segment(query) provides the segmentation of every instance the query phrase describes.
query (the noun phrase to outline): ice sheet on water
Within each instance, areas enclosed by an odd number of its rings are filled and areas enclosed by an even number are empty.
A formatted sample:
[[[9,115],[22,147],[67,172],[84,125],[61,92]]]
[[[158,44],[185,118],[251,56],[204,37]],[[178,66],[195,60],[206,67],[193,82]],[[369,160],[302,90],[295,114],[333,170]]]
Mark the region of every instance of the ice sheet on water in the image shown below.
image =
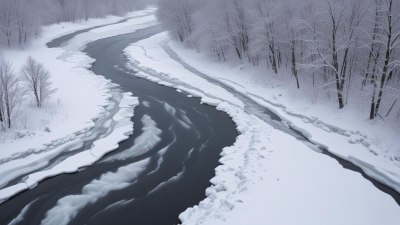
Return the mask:
[[[167,180],[168,181],[163,182],[158,185],[147,194],[148,195],[150,195],[156,192],[162,188],[164,186],[177,181],[182,177],[185,171],[186,170],[184,170],[180,172],[176,175]]]
[[[183,110],[179,110],[179,114],[177,113],[177,109],[165,102],[162,102],[164,107],[165,111],[176,119],[179,125],[188,130],[192,128],[192,123],[188,117],[187,117],[185,112]]]
[[[176,109],[169,104],[165,102],[163,102],[163,106],[166,111],[171,115],[175,116],[176,112]]]
[[[159,157],[157,161],[157,165],[155,169],[148,174],[151,174],[159,170],[164,160],[164,154],[169,150],[172,145],[176,143],[176,137],[174,137],[173,141],[165,147],[162,149],[158,151],[157,156]]]
[[[5,201],[20,192],[29,188],[33,188],[41,181],[45,179],[59,174],[76,172],[83,167],[92,165],[106,154],[118,148],[118,143],[127,139],[129,135],[133,132],[133,124],[131,121],[131,115],[132,117],[134,108],[138,102],[130,93],[125,93],[121,101],[122,103],[118,106],[121,108],[117,111],[118,119],[114,117],[115,128],[112,133],[105,137],[97,140],[94,142],[92,148],[88,150],[80,152],[67,158],[59,163],[50,168],[30,174],[20,183],[14,185],[0,190],[0,203]],[[128,97],[127,101],[123,100]],[[45,162],[47,161],[43,160],[41,161]]]
[[[144,115],[142,119],[143,127],[142,129],[143,133],[138,137],[136,139],[132,147],[124,151],[111,156],[102,161],[105,162],[111,162],[120,160],[124,160],[138,156],[146,153],[156,146],[161,140],[160,136],[162,132],[157,126],[157,124],[149,115]]]
[[[59,200],[55,206],[47,212],[45,217],[42,221],[41,225],[67,225],[77,214],[81,209],[88,205],[93,203],[109,194],[110,192],[123,189],[132,184],[145,169],[149,162],[149,158],[138,162],[121,167],[115,172],[108,172],[104,174],[99,178],[92,181],[84,186],[80,194],[67,196]]]
[[[142,101],[142,104],[146,107],[150,107],[150,102],[146,101]]]

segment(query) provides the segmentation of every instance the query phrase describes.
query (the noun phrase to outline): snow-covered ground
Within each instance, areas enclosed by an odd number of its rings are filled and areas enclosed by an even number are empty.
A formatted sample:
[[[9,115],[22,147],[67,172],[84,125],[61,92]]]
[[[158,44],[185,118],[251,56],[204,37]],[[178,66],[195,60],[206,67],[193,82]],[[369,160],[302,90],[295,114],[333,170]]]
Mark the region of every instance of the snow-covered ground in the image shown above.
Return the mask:
[[[154,12],[154,8],[127,14],[125,18],[137,17],[124,24],[129,30],[123,28],[110,30],[105,27],[90,31],[91,37],[78,37],[73,39],[72,43],[62,48],[48,49],[46,43],[58,37],[83,29],[116,22],[124,18],[112,16],[102,19],[92,19],[87,22],[74,24],[70,23],[64,23],[45,27],[42,36],[22,49],[8,49],[0,51],[0,56],[12,62],[14,70],[17,74],[27,57],[31,56],[45,65],[51,74],[51,81],[57,90],[51,101],[46,104],[43,109],[36,109],[34,104],[27,102],[22,108],[15,129],[0,134],[0,146],[2,150],[0,154],[0,160],[17,153],[26,151],[27,146],[33,149],[38,148],[45,144],[70,134],[93,127],[93,120],[101,116],[111,97],[109,81],[100,76],[95,76],[89,71],[85,69],[94,61],[77,50],[83,48],[88,41],[115,35],[119,33],[130,32],[145,26],[147,22],[154,21],[154,16],[145,16],[149,13]],[[142,24],[139,26],[132,26],[136,24]],[[27,135],[22,137],[19,135]]]
[[[302,133],[310,140],[337,156],[347,160],[360,167],[368,175],[400,192],[400,163],[398,159],[400,148],[400,132],[397,126],[390,123],[384,123],[380,121],[370,121],[359,116],[359,112],[353,108],[347,111],[341,111],[325,105],[312,105],[297,95],[293,89],[275,84],[276,88],[269,88],[270,86],[260,86],[261,78],[259,72],[252,76],[238,68],[214,63],[202,56],[173,43],[170,47],[165,41],[162,45],[169,55],[173,57],[182,64],[194,68],[189,68],[199,75],[212,78],[237,91],[244,94],[254,101],[274,112],[289,125]],[[290,96],[285,98],[281,93]],[[387,145],[392,149],[386,149]],[[321,115],[322,119],[317,117]]]
[[[240,135],[234,145],[223,150],[220,166],[216,170],[216,177],[212,179],[213,186],[206,191],[207,198],[197,206],[187,210],[179,216],[184,224],[340,224],[398,224],[400,217],[400,208],[393,198],[377,189],[373,184],[358,173],[345,169],[334,159],[312,150],[309,146],[286,133],[274,128],[264,120],[250,113],[252,109],[246,109],[246,103],[237,98],[234,94],[211,79],[205,79],[200,75],[209,76],[225,83],[237,92],[244,93],[257,102],[275,112],[287,123],[304,133],[314,142],[322,145],[335,154],[357,163],[369,174],[399,190],[400,170],[397,162],[384,157],[378,150],[362,132],[350,130],[350,126],[340,127],[341,123],[334,123],[335,119],[344,119],[337,115],[324,123],[322,118],[307,116],[307,111],[288,108],[281,102],[268,99],[260,97],[270,94],[266,88],[262,94],[250,92],[254,86],[261,90],[251,76],[243,76],[244,72],[226,65],[217,65],[193,51],[186,50],[177,44],[172,44],[172,49],[165,45],[170,40],[166,33],[163,33],[133,44],[125,50],[133,68],[142,71],[135,75],[185,91],[191,96],[198,96],[205,103],[217,106],[217,109],[227,112],[237,125]],[[188,67],[185,63],[189,64],[205,74]]]
[[[29,55],[41,62],[50,71],[53,87],[57,89],[56,93],[43,109],[36,109],[28,100],[21,108],[21,113],[17,119],[17,123],[13,130],[0,133],[0,203],[19,192],[28,188],[32,188],[43,179],[62,173],[75,172],[80,168],[94,163],[107,153],[118,148],[118,143],[126,139],[133,131],[132,119],[134,107],[138,105],[138,99],[132,96],[132,93],[122,93],[120,89],[102,76],[97,76],[87,69],[94,61],[80,51],[87,43],[103,38],[130,32],[153,25],[157,23],[154,16],[154,7],[143,10],[130,13],[123,17],[112,16],[102,19],[94,19],[78,24],[66,23],[45,27],[42,36],[24,48],[2,51],[0,56],[11,61],[16,73]],[[79,30],[117,22],[126,18],[126,22],[98,28],[77,36],[66,45],[61,48],[48,49],[46,43],[56,38]],[[73,152],[82,147],[85,141],[92,141],[91,147],[85,151],[79,152]],[[8,185],[10,181],[20,176],[25,176],[21,181]],[[68,153],[68,157],[63,157],[55,162],[57,155]]]

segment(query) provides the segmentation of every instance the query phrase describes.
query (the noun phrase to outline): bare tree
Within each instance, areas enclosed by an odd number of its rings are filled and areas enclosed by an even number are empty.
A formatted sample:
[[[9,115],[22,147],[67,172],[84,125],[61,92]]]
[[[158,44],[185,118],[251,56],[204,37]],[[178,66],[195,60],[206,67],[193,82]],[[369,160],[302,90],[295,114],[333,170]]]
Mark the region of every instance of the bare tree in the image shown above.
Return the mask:
[[[254,26],[253,35],[254,35],[253,40],[255,43],[252,45],[258,45],[262,46],[261,51],[266,55],[270,65],[271,65],[273,71],[277,74],[279,66],[279,47],[277,42],[276,21],[276,16],[277,12],[275,10],[277,5],[274,5],[275,1],[271,0],[256,0],[256,11],[256,22]]]
[[[395,53],[395,49],[399,48],[400,42],[400,17],[399,10],[400,4],[398,1],[388,0],[378,0],[377,3],[378,10],[378,14],[381,15],[378,21],[378,29],[380,30],[381,38],[381,42],[385,45],[383,62],[382,71],[380,77],[380,82],[378,94],[376,97],[374,91],[373,98],[371,104],[371,109],[370,118],[372,119],[376,117],[378,113],[380,108],[385,86],[385,82],[387,81],[387,76],[393,72],[399,65],[399,60],[393,60]]]
[[[192,17],[194,1],[190,0],[165,0],[158,3],[161,5],[160,9],[157,14],[157,16],[160,20],[164,21],[163,24],[171,33],[172,35],[182,42],[186,40],[192,33]]]
[[[212,55],[216,57],[220,61],[227,61],[227,52],[232,44],[227,32],[225,20],[223,18],[223,10],[212,10],[215,9],[220,8],[224,5],[222,1],[210,1],[209,4],[206,4],[204,9],[193,14],[193,26],[196,27],[195,31],[190,37],[189,42],[196,45],[199,48],[208,52]]]
[[[289,53],[291,60],[291,70],[296,80],[296,84],[298,89],[300,89],[300,85],[298,76],[297,61],[296,57],[297,53],[298,38],[297,31],[298,33],[298,29],[295,28],[299,25],[295,22],[294,14],[294,10],[290,7],[292,6],[287,5],[286,8],[286,23],[288,40],[289,50],[290,48]]]
[[[44,68],[43,64],[36,62],[32,57],[28,57],[24,65],[21,70],[21,74],[22,80],[27,91],[31,93],[35,98],[37,107],[42,107],[43,103],[56,91],[51,88],[50,76],[48,71]]]
[[[0,59],[0,85],[1,99],[0,103],[1,107],[0,111],[1,111],[3,125],[6,127],[11,128],[14,120],[18,113],[19,107],[23,100],[24,95],[24,91],[21,86],[19,79],[15,75],[12,70],[12,66],[9,62]]]
[[[349,66],[352,53],[355,49],[354,45],[358,27],[362,19],[363,13],[360,0],[353,1],[351,0],[341,0],[337,1],[327,0],[324,5],[326,8],[325,15],[321,15],[320,21],[317,26],[317,30],[313,30],[314,27],[310,24],[306,25],[309,30],[313,33],[307,41],[307,43],[310,47],[313,56],[317,56],[320,60],[312,60],[316,67],[320,67],[324,69],[324,73],[332,74],[335,79],[335,83],[339,108],[344,108],[344,91],[345,83],[348,78],[348,73],[351,69]]]
[[[82,0],[82,8],[86,22],[88,20],[91,15],[92,7],[91,3],[93,2],[90,0]]]

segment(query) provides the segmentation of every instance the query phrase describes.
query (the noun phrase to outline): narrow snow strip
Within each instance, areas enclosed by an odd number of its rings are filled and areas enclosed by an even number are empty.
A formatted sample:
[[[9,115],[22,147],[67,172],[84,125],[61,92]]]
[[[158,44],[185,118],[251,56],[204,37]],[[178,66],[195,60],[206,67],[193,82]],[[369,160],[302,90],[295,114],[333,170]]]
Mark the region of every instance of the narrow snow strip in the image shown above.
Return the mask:
[[[96,214],[96,215],[100,214],[109,210],[113,210],[118,209],[127,205],[134,201],[136,199],[131,199],[129,200],[121,200],[114,203],[108,206]]]
[[[161,166],[164,161],[164,157],[165,153],[169,150],[171,146],[175,144],[177,139],[176,140],[176,136],[174,136],[174,138],[172,142],[162,149],[157,152],[157,156],[159,157],[157,161],[157,165],[155,169],[152,170],[149,174],[149,175],[154,173],[158,171],[159,170]]]
[[[123,189],[132,184],[145,169],[149,161],[148,159],[119,168],[116,172],[109,172],[104,174],[98,179],[92,181],[83,187],[81,194],[67,196],[59,200],[55,206],[47,212],[45,217],[42,221],[41,225],[67,225],[78,213],[82,209],[86,206],[95,202],[109,194],[110,192]]]
[[[163,182],[162,182],[153,189],[150,191],[149,191],[147,195],[151,195],[163,188],[164,186],[174,182],[179,181],[182,177],[185,171],[182,171],[180,172],[176,175],[168,179],[167,181]]]
[[[132,198],[134,199],[125,200],[121,200],[116,202],[109,205],[105,208],[100,211],[98,211],[95,215],[91,217],[91,219],[97,217],[95,216],[101,215],[101,214],[111,210],[118,210],[122,208],[123,207],[125,207],[134,201],[136,199]]]
[[[142,129],[143,133],[135,139],[134,145],[130,148],[121,152],[111,156],[103,160],[102,162],[111,162],[129,159],[142,155],[153,149],[161,140],[160,134],[162,134],[162,130],[157,127],[157,123],[148,115],[144,115],[142,119],[143,127]]]
[[[193,148],[189,150],[188,153],[186,160],[190,159],[192,155],[195,150],[195,148]]]
[[[24,182],[0,190],[0,203],[5,201],[16,194],[29,188],[33,188],[41,181],[49,177],[64,173],[70,173],[77,172],[80,168],[92,165],[94,163],[100,159],[106,154],[118,148],[118,143],[128,138],[133,132],[133,124],[131,121],[135,106],[139,105],[138,99],[132,96],[131,93],[125,93],[120,105],[119,104],[120,109],[113,119],[116,124],[113,132],[107,136],[96,141],[94,143],[92,148],[69,157],[52,168],[50,169],[41,171],[28,175]]]

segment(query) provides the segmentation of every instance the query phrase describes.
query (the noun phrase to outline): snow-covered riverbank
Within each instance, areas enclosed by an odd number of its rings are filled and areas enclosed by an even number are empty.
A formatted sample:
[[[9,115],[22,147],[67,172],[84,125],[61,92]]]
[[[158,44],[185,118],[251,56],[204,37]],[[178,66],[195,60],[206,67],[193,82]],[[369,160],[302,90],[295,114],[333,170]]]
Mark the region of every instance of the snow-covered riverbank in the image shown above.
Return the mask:
[[[94,61],[80,51],[89,42],[108,37],[130,32],[156,24],[153,7],[145,10],[130,13],[123,17],[110,17],[103,19],[96,19],[80,24],[65,23],[44,28],[43,36],[23,49],[6,50],[0,53],[3,58],[11,59],[15,69],[22,65],[27,56],[32,56],[45,65],[51,74],[51,80],[57,92],[42,110],[28,104],[21,107],[21,113],[14,129],[0,134],[0,202],[27,188],[32,188],[43,179],[62,173],[74,172],[85,166],[91,165],[106,153],[118,148],[118,143],[126,139],[133,131],[133,124],[130,120],[133,116],[134,107],[138,105],[138,100],[129,93],[124,93],[115,85],[101,76],[97,76],[87,69]],[[124,19],[128,19],[126,22],[98,28],[77,36],[61,48],[48,49],[46,43],[56,38],[79,30],[118,22]],[[85,152],[73,152],[87,143],[91,143]],[[60,154],[65,156],[55,161]]]
[[[225,148],[221,160],[222,165],[216,169],[216,177],[212,180],[213,186],[207,190],[207,198],[197,206],[187,210],[180,217],[184,224],[345,224],[398,224],[400,208],[392,197],[382,192],[358,173],[345,169],[333,159],[314,151],[303,143],[273,127],[258,117],[245,112],[245,104],[227,90],[201,77],[184,67],[182,63],[171,57],[171,53],[163,47],[170,37],[165,33],[131,45],[126,50],[126,54],[136,70],[142,70],[137,75],[167,86],[171,86],[189,93],[194,96],[201,97],[202,101],[228,113],[236,123],[241,134],[234,146]],[[391,187],[398,187],[398,164],[385,161],[385,157],[377,157],[369,151],[367,142],[355,137],[360,133],[343,130],[349,133],[334,132],[335,127],[327,125],[315,119],[314,123],[305,117],[290,114],[280,105],[272,104],[261,98],[248,93],[243,81],[230,80],[229,74],[219,79],[227,82],[230,87],[247,94],[254,100],[275,112],[288,123],[300,130],[307,130],[310,139],[331,148],[345,150],[350,148],[349,152],[335,152],[342,157],[351,159],[350,155],[370,163],[385,172],[393,182]],[[221,77],[220,70],[216,70],[204,60],[199,60],[195,53],[191,53],[174,44],[173,50],[181,54],[184,61],[205,72],[209,75]],[[373,168],[369,165],[363,168]]]

